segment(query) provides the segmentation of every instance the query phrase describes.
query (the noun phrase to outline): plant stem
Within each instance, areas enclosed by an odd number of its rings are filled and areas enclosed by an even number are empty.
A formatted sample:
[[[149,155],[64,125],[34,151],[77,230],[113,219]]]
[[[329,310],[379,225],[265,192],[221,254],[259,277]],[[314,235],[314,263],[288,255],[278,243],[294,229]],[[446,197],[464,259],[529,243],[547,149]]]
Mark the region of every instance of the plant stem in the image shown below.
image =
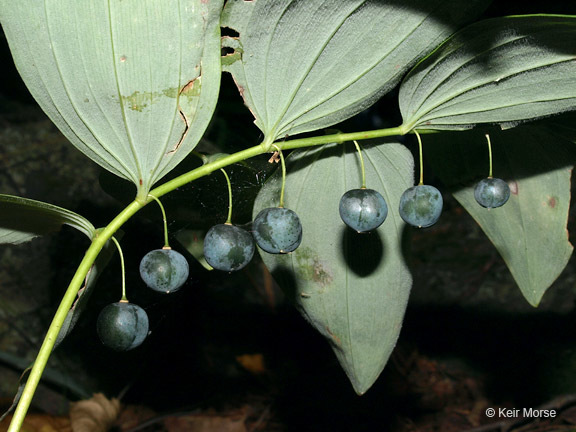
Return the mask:
[[[489,173],[488,178],[492,178],[493,174],[492,154],[492,150],[490,137],[489,134],[486,134],[485,136],[487,140],[488,145],[489,159]]]
[[[228,190],[229,203],[228,210],[228,215],[225,224],[231,224],[232,210],[233,201],[232,198],[232,192],[231,183],[228,175],[225,170],[221,168],[221,170],[224,175],[226,179]]]
[[[356,148],[359,155],[359,156],[361,167],[362,184],[361,189],[366,189],[366,184],[365,167],[362,153],[361,148],[357,141],[357,140],[352,141],[354,142]]]
[[[65,319],[76,298],[78,292],[101,249],[117,230],[132,216],[144,206],[135,200],[129,205],[111,221],[109,225],[97,234],[92,241],[76,271],[64,296],[55,314],[35,361],[7,432],[19,432],[43,372],[53,349],[56,340]]]
[[[41,346],[21,396],[7,432],[19,432],[23,422],[64,321],[73,304],[84,281],[96,258],[106,243],[122,225],[146,205],[154,200],[176,189],[197,179],[210,174],[214,171],[238,162],[257,156],[266,152],[260,144],[246,149],[206,164],[171,180],[150,191],[145,200],[138,197],[125,208],[104,228],[96,234],[78,267],[60,303]],[[348,141],[370,139],[389,136],[402,135],[410,131],[404,127],[400,126],[393,128],[351,133],[343,133],[278,142],[276,144],[279,149],[292,149],[315,146],[332,143],[342,143]]]
[[[163,205],[159,199],[153,195],[149,193],[149,197],[156,201],[159,206],[161,210],[163,219],[164,235],[164,249],[170,249],[168,234],[167,219],[165,210]]]
[[[284,206],[284,195],[285,191],[286,173],[286,168],[285,161],[282,150],[276,145],[274,145],[280,157],[281,162],[282,176],[281,191],[280,193],[279,208],[283,208]]]
[[[420,185],[420,186],[424,184],[423,179],[423,153],[421,137],[417,131],[414,131],[417,137],[419,146],[419,156],[420,172],[420,176],[418,185]]]
[[[118,250],[120,258],[121,264],[121,279],[122,291],[121,302],[128,302],[128,300],[126,294],[125,271],[125,264],[122,249],[117,239],[113,236],[112,235],[111,239],[115,244]]]
[[[343,143],[347,141],[362,140],[372,139],[398,135],[404,135],[410,131],[401,126],[399,127],[368,131],[349,133],[340,133],[336,134],[289,140],[275,143],[282,149],[292,149],[304,147],[308,147],[331,143]]]

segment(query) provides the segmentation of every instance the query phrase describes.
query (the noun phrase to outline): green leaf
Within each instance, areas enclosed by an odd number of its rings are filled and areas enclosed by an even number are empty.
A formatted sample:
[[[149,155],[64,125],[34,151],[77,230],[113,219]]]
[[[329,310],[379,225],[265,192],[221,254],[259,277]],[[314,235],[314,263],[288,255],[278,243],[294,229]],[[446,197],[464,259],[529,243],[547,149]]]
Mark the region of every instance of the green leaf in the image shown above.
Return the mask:
[[[19,244],[30,240],[35,237],[59,230],[63,224],[69,225],[84,233],[91,240],[95,233],[95,228],[87,219],[69,210],[47,203],[15,196],[0,194],[0,244]]]
[[[508,128],[519,123],[576,109],[576,17],[535,15],[491,19],[474,24],[456,34],[412,70],[401,85],[399,96],[402,115],[407,129],[468,129],[479,123],[493,123]]]
[[[144,0],[135,5],[132,1],[80,2],[73,0],[31,0],[24,3],[4,1],[0,4],[0,19],[17,67],[30,91],[42,108],[70,141],[83,153],[108,170],[135,183],[140,197],[145,197],[151,186],[184,158],[196,145],[208,124],[214,111],[220,83],[220,44],[219,17],[223,1],[190,0],[186,2]]]
[[[477,181],[488,176],[488,149],[484,135],[476,132],[452,134],[426,135],[426,142],[430,148],[428,160],[455,197],[474,218],[501,254],[527,301],[533,306],[537,306],[545,292],[564,269],[573,250],[566,228],[570,201],[570,180],[573,162],[576,158],[572,148],[573,144],[542,128],[524,126],[507,131],[490,133],[493,148],[494,176],[506,180],[512,191],[509,201],[502,207],[489,210],[480,206],[474,199],[474,187]]]
[[[357,393],[364,394],[377,378],[384,367],[394,347],[399,334],[412,282],[411,276],[403,255],[403,241],[405,226],[397,211],[402,192],[413,185],[413,160],[409,151],[402,145],[392,143],[364,148],[363,154],[366,166],[367,187],[378,190],[384,196],[390,209],[387,220],[373,233],[359,234],[346,227],[339,217],[339,200],[346,191],[361,186],[360,162],[353,145],[341,146],[332,145],[292,153],[287,159],[287,172],[285,206],[299,214],[303,228],[303,239],[299,248],[287,255],[273,255],[260,251],[266,265],[283,289],[290,295],[305,318],[328,340]],[[263,187],[255,202],[254,215],[264,208],[278,206],[281,173],[276,173]]]
[[[257,0],[252,1],[232,0],[227,2],[221,24],[239,32],[239,37],[224,37],[224,46],[232,50],[224,59],[225,70],[231,72],[246,104],[253,113],[257,125],[265,135],[264,145],[269,145],[277,138],[327,127],[350,117],[367,108],[396,85],[407,69],[451,34],[466,20],[472,19],[490,1],[476,0],[463,2],[459,0],[405,0],[401,2],[387,0],[330,0],[306,1],[284,0],[271,1]]]

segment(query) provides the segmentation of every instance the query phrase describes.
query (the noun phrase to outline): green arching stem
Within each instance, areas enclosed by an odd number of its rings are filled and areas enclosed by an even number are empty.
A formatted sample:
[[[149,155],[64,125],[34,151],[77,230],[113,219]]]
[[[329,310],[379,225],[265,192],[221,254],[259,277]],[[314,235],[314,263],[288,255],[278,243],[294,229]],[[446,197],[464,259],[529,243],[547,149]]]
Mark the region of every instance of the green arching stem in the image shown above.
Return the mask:
[[[492,178],[493,174],[492,155],[491,141],[490,138],[489,134],[486,134],[485,136],[487,140],[488,145],[489,159],[489,173],[488,178]]]
[[[11,421],[8,432],[19,432],[35,392],[52,351],[56,340],[69,311],[77,297],[78,292],[101,249],[117,230],[139,210],[144,206],[136,200],[131,203],[110,222],[107,227],[98,232],[87,250],[72,279],[56,312],[41,346]]]
[[[88,273],[101,250],[118,229],[153,199],[149,195],[146,200],[136,199],[127,206],[104,228],[97,232],[78,267],[55,313],[39,351],[13,416],[7,432],[16,432],[20,431],[25,417],[50,356],[54,347],[55,342],[70,309],[75,301]],[[255,146],[205,164],[195,169],[181,175],[151,190],[148,194],[157,198],[226,166],[266,153],[261,145]],[[332,143],[342,143],[348,141],[369,139],[406,134],[411,131],[403,126],[393,128],[351,133],[343,133],[290,140],[275,143],[280,149],[294,149],[315,146]]]
[[[153,189],[150,193],[159,198],[164,195],[197,179],[207,175],[217,170],[235,163],[266,153],[260,144],[255,146],[218,159],[179,176]],[[402,126],[398,127],[369,131],[349,133],[342,133],[296,139],[276,142],[275,145],[284,150],[303,148],[316,146],[333,143],[343,143],[347,141],[372,139],[392,136],[403,135],[411,131]]]
[[[418,185],[420,185],[420,186],[424,184],[423,179],[423,154],[422,143],[421,138],[419,134],[415,129],[414,132],[415,133],[418,140],[419,148],[419,156],[420,172],[420,176]]]
[[[164,245],[163,249],[170,249],[168,234],[168,230],[166,213],[163,205],[159,199],[150,193],[148,196],[155,200],[159,206],[161,210],[163,219],[164,235],[164,241],[165,245]]]
[[[272,145],[277,151],[280,157],[281,162],[282,176],[281,190],[280,194],[279,207],[282,208],[284,207],[284,195],[285,191],[286,171],[285,161],[282,150],[276,145]]]
[[[358,152],[361,166],[361,168],[362,184],[361,189],[366,189],[366,184],[365,167],[363,158],[360,145],[358,144],[357,140],[353,141]]]
[[[125,264],[122,249],[117,239],[113,236],[112,235],[111,239],[115,244],[118,250],[120,258],[121,266],[121,275],[122,293],[121,302],[128,302],[128,300],[126,294],[125,272]]]
[[[228,190],[229,203],[228,210],[228,214],[227,219],[225,223],[229,225],[233,223],[231,222],[232,214],[232,205],[233,207],[232,192],[231,183],[228,175],[225,170],[221,168],[220,170],[221,170],[224,175],[226,179]]]

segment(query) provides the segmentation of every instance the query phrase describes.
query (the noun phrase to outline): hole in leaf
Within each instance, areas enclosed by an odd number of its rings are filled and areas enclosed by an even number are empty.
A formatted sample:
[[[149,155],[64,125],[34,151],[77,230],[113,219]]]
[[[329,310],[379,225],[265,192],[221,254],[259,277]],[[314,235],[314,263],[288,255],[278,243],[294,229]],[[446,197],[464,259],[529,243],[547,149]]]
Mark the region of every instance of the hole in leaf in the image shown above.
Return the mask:
[[[221,36],[224,37],[238,38],[240,36],[239,32],[229,27],[221,27]]]
[[[233,55],[235,52],[235,50],[231,47],[222,47],[221,52],[221,56]]]

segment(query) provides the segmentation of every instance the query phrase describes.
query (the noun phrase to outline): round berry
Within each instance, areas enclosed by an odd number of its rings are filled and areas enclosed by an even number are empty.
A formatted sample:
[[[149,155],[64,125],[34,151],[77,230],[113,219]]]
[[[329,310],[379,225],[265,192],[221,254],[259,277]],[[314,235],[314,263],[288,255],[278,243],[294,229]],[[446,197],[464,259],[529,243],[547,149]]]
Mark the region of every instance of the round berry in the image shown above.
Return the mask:
[[[436,223],[439,218],[442,211],[443,203],[442,195],[438,189],[429,185],[417,185],[406,190],[402,195],[400,201],[399,211],[401,218],[407,223],[418,228],[428,227]]]
[[[474,192],[475,199],[480,205],[486,208],[496,208],[505,204],[508,200],[510,196],[510,189],[507,183],[501,179],[488,177],[477,183]]]
[[[171,249],[158,249],[150,252],[144,256],[140,263],[139,269],[141,277],[147,286],[156,291],[160,292],[169,293],[177,291],[187,280],[189,273],[189,266],[187,261],[183,255],[178,252]]]
[[[105,307],[100,313],[97,320],[97,332],[102,343],[106,346],[117,351],[127,351],[137,347],[142,343],[148,334],[149,326],[148,316],[142,308],[134,304],[122,302],[113,303]]]
[[[369,232],[379,227],[385,220],[388,214],[388,207],[386,201],[380,193],[374,190],[362,188],[363,189],[353,189],[346,192],[342,197],[340,201],[339,208],[340,215],[345,224],[358,232]]]
[[[253,222],[253,235],[256,242],[260,248],[269,253],[275,254],[292,252],[300,245],[302,238],[302,226],[298,215],[292,210],[280,207],[275,208],[267,208],[260,211]]]
[[[207,233],[204,240],[204,255],[206,260],[213,268],[227,272],[237,271],[245,267],[249,263],[253,256],[255,249],[253,237],[246,230],[230,224],[220,224],[212,227]]]

